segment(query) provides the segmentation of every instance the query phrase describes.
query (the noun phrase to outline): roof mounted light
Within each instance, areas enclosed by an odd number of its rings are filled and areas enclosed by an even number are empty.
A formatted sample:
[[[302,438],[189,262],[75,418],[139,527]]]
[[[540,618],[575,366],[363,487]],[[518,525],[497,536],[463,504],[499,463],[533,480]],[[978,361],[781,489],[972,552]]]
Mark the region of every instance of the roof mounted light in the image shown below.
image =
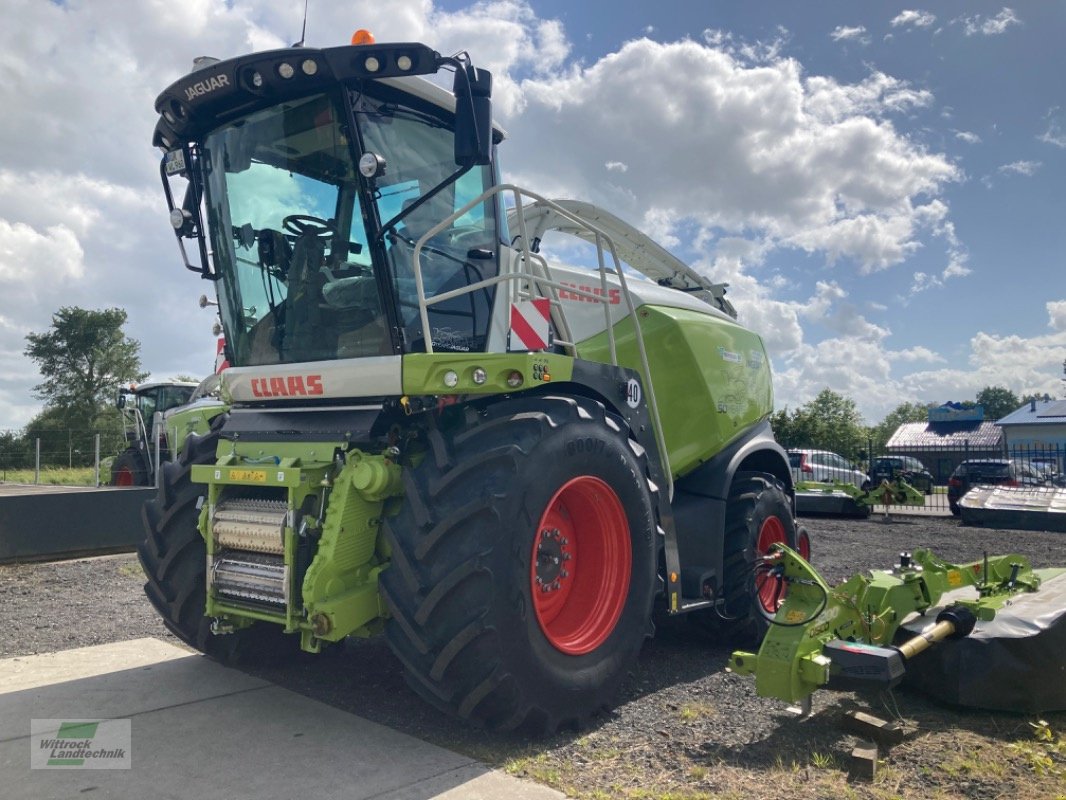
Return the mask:
[[[375,39],[372,33],[366,29],[358,29],[353,34],[351,38],[351,45],[362,45],[373,44],[375,43]]]
[[[316,74],[318,70],[318,63],[313,59],[304,59],[301,65],[301,68],[305,75],[312,76]]]
[[[411,57],[407,55],[399,55],[396,61],[397,66],[400,70],[405,72],[410,71],[413,65]]]
[[[284,79],[291,79],[295,73],[294,67],[289,62],[283,62],[277,66],[277,71],[280,77]]]
[[[381,67],[379,59],[373,56],[368,56],[364,62],[364,67],[367,72],[374,73],[378,72]]]
[[[358,168],[360,172],[365,178],[370,179],[377,177],[385,172],[386,164],[385,159],[381,156],[372,152],[366,152],[360,158],[358,164]]]
[[[187,212],[179,208],[175,208],[170,211],[169,215],[170,223],[175,230],[180,231],[185,225],[188,218]]]

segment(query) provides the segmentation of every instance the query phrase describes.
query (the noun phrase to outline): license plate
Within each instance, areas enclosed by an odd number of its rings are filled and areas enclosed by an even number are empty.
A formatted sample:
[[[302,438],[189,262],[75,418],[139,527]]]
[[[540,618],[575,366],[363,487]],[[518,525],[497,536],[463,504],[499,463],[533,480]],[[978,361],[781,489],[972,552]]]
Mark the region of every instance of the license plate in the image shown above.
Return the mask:
[[[165,158],[165,171],[168,176],[184,173],[186,168],[183,150],[174,150],[166,153]]]
[[[229,471],[229,480],[234,481],[256,482],[259,483],[266,482],[267,478],[266,470],[248,470],[234,469]]]

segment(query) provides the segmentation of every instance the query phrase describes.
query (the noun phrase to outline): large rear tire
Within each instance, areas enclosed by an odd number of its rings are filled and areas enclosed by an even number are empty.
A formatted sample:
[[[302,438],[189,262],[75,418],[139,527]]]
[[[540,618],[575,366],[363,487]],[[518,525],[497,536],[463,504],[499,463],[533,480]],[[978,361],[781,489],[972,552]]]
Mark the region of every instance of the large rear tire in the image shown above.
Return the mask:
[[[798,551],[805,557],[809,557],[809,543],[799,534],[784,487],[773,475],[756,472],[738,472],[734,477],[727,503],[725,526],[723,595],[725,602],[725,628],[729,635],[739,641],[752,642],[761,640],[770,625],[770,621],[784,597],[784,586],[759,567],[759,560],[773,544],[782,543]]]
[[[140,450],[134,447],[129,447],[115,458],[112,468],[110,486],[150,486],[152,482],[149,468],[146,459]]]
[[[210,629],[211,620],[204,616],[206,604],[206,544],[198,529],[200,498],[206,494],[206,487],[190,481],[192,465],[215,463],[219,428],[227,415],[221,414],[213,419],[211,432],[203,436],[190,434],[177,462],[165,462],[156,498],[145,503],[141,513],[147,536],[138,547],[138,556],[147,580],[144,587],[147,597],[162,618],[165,625],[174,635],[194,648],[223,662],[243,661],[283,652],[296,652],[295,636],[284,636],[279,625],[258,623],[228,635],[214,635]]]
[[[596,402],[584,398],[530,397],[493,404],[479,414],[467,408],[465,422],[452,433],[430,432],[426,460],[405,475],[406,498],[399,515],[387,519],[383,530],[392,550],[392,565],[381,575],[380,588],[391,613],[385,634],[415,691],[440,709],[489,727],[542,733],[579,723],[609,704],[651,630],[651,609],[656,587],[656,497],[647,476],[645,451],[629,438],[627,426]]]

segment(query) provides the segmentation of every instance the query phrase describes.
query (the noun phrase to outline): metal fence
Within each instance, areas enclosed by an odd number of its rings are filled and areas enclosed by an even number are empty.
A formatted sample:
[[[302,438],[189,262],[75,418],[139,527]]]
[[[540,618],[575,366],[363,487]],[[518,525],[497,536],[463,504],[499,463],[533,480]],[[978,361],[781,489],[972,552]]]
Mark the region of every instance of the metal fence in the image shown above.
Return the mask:
[[[0,480],[38,483],[47,482],[87,483],[86,470],[92,470],[91,484],[106,484],[110,480],[110,461],[127,446],[122,431],[109,430],[59,429],[35,433],[12,430],[0,431]]]
[[[858,452],[841,454],[861,472],[868,476],[871,487],[880,484],[881,480],[901,477],[925,495],[925,511],[932,513],[954,514],[960,496],[975,485],[1012,485],[1027,488],[1066,488],[1066,446],[1059,444],[1008,443],[1000,441],[994,444],[958,439],[935,444],[877,448],[868,443],[866,449]],[[964,474],[958,471],[961,464],[968,464]],[[798,481],[805,478],[794,470],[794,476]],[[982,463],[996,466],[980,467]]]

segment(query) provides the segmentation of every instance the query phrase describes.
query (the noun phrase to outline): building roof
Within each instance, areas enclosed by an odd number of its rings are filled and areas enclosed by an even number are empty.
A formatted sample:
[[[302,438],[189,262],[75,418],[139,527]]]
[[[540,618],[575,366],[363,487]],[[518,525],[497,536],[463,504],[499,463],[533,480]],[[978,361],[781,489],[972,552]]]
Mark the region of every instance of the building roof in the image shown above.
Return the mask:
[[[895,431],[886,444],[886,450],[904,450],[912,448],[932,449],[939,448],[956,450],[966,447],[981,450],[998,450],[1001,446],[1002,432],[995,422],[977,422],[926,423],[920,422],[904,423]]]
[[[997,421],[996,425],[1003,425],[1060,424],[1066,421],[1066,400],[1056,401],[1049,400],[1032,403],[1027,403],[1011,413]]]

